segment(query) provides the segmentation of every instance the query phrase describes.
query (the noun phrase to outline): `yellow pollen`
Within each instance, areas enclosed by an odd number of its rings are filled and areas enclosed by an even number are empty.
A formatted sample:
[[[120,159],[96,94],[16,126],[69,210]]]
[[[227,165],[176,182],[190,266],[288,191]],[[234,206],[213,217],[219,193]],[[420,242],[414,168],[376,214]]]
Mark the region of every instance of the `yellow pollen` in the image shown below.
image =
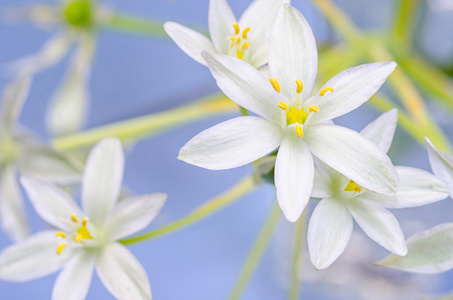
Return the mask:
[[[242,35],[243,38],[246,39],[247,39],[247,34],[251,29],[252,28],[248,27],[247,28],[243,30]]]
[[[67,244],[64,243],[60,245],[57,247],[57,254],[61,254],[61,253],[66,246]]]
[[[66,234],[63,232],[60,231],[56,233],[56,237],[59,237],[66,238]]]
[[[237,22],[234,22],[233,24],[234,30],[235,28],[235,33],[236,35],[240,33],[240,29],[239,26]]]
[[[315,113],[319,111],[319,108],[315,105],[314,105],[309,108],[309,112],[315,112]]]
[[[298,125],[296,125],[295,128],[296,135],[300,138],[302,138],[304,134],[303,135],[303,130],[302,126]]]
[[[303,90],[303,84],[301,80],[296,80],[297,88],[296,87],[296,91],[299,95]]]
[[[288,104],[287,104],[283,102],[279,102],[278,105],[278,107],[282,109],[283,110],[287,110],[288,108]]]
[[[280,86],[278,82],[275,78],[271,78],[270,81],[275,91],[279,93],[281,92]]]
[[[335,92],[333,91],[335,90],[331,87],[326,87],[322,89],[321,89],[319,93],[320,96],[324,96],[327,91]]]
[[[77,223],[78,222],[80,221],[76,218],[75,214],[71,214],[71,217],[72,221]]]
[[[242,48],[243,50],[247,49],[250,45],[251,44],[247,42],[243,44]]]
[[[228,38],[232,43],[230,47],[232,48],[233,47],[236,40],[234,37],[228,37]]]

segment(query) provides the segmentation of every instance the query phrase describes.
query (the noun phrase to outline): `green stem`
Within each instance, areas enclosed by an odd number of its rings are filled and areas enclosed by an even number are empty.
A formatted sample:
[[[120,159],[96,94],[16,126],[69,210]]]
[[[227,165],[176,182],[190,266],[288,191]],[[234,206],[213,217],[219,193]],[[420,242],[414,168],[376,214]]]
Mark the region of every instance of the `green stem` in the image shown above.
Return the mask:
[[[118,138],[125,142],[137,141],[176,127],[185,124],[205,118],[237,111],[237,105],[222,94],[217,94],[189,104],[165,111],[110,124],[53,140],[52,143],[55,148],[62,151],[68,151],[91,146],[106,137],[113,136]]]
[[[136,34],[161,38],[168,39],[169,37],[164,30],[163,26],[165,22],[155,21],[140,17],[120,13],[116,13],[107,23],[103,24],[104,29],[119,31],[127,33],[132,33]]]
[[[257,266],[269,242],[275,227],[281,215],[281,211],[277,203],[269,215],[256,240],[250,252],[238,278],[236,282],[232,292],[229,297],[230,300],[235,300],[239,299],[247,284],[250,278]]]
[[[186,216],[169,224],[154,230],[126,239],[119,241],[124,245],[128,245],[140,242],[181,229],[201,220],[213,214],[236,201],[252,191],[256,186],[252,177],[248,176],[239,182],[230,189],[206,202],[194,210],[193,212]]]
[[[393,29],[391,32],[391,42],[398,45],[400,47],[404,47],[407,49],[411,48],[414,27],[417,15],[420,0],[398,0],[396,6],[396,11]]]
[[[291,284],[290,289],[289,300],[297,300],[300,294],[300,283],[301,267],[303,264],[303,256],[302,249],[305,242],[306,213],[306,210],[304,210],[303,214],[295,224],[294,229],[294,245],[292,265],[291,274]]]

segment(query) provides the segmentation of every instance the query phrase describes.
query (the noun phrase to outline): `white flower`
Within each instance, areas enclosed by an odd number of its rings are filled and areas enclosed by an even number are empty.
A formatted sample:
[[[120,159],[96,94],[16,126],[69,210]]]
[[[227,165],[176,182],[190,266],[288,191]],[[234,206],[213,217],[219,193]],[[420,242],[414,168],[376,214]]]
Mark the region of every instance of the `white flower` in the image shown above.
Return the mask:
[[[270,39],[269,66],[272,77],[271,82],[252,66],[234,57],[204,52],[202,54],[219,86],[226,95],[241,106],[259,115],[240,117],[224,122],[204,131],[193,138],[180,150],[179,158],[191,164],[209,169],[228,169],[244,165],[259,159],[280,146],[275,165],[275,180],[278,201],[288,221],[297,220],[309,199],[313,185],[314,170],[313,155],[362,186],[373,191],[390,195],[396,192],[398,178],[390,159],[373,143],[354,131],[331,124],[330,120],[351,111],[365,102],[376,92],[396,66],[395,62],[385,62],[363,65],[346,70],[330,80],[312,97],[312,91],[317,71],[317,53],[315,40],[310,27],[300,12],[287,5],[283,5],[278,12],[272,27]]]
[[[212,53],[225,54],[241,59],[249,63],[256,68],[263,66],[268,63],[268,41],[272,22],[278,9],[282,4],[291,2],[288,0],[256,0],[246,9],[241,18],[237,21],[233,13],[226,0],[210,0],[209,11],[209,29],[211,40],[202,34],[198,32],[173,22],[168,22],[164,25],[164,29],[180,48],[193,59],[206,66],[206,61],[202,58],[201,53],[204,50]]]
[[[444,181],[448,188],[450,193],[450,197],[453,197],[453,155],[444,153],[436,148],[429,139],[430,138],[425,137],[426,147],[427,145],[429,159],[432,170],[437,177],[443,181]]]
[[[94,267],[107,289],[118,299],[151,299],[151,292],[145,270],[131,253],[117,241],[144,228],[158,213],[165,201],[166,194],[143,195],[118,201],[122,181],[124,165],[124,156],[119,139],[108,138],[95,145],[88,158],[83,180],[82,193],[83,213],[66,192],[53,185],[44,183],[34,179],[23,177],[22,182],[38,214],[47,222],[61,231],[50,230],[39,233],[15,245],[9,247],[0,254],[0,279],[12,281],[26,281],[41,277],[54,272],[63,267],[62,271],[55,282],[52,299],[84,299],[88,291]]]
[[[311,261],[317,269],[323,269],[329,266],[342,254],[350,239],[353,226],[353,218],[369,237],[388,250],[398,255],[405,255],[407,251],[404,236],[397,220],[386,208],[403,208],[419,206],[435,202],[448,197],[448,191],[442,181],[426,171],[414,168],[398,166],[396,168],[400,182],[398,190],[393,196],[384,195],[367,190],[348,178],[322,163],[318,163],[315,175],[315,182],[312,196],[322,199],[315,209],[310,219],[307,237]],[[397,110],[394,109],[382,115],[362,130],[361,134],[377,145],[383,152],[387,152],[390,147],[394,134],[398,118]]]
[[[16,176],[17,171],[25,175],[60,184],[70,184],[80,181],[81,165],[67,156],[57,152],[32,135],[28,130],[17,126],[17,121],[28,93],[31,78],[25,76],[13,82],[6,87],[3,93],[0,114],[0,220],[2,229],[9,234],[12,239],[17,240],[27,236],[28,228],[25,216],[22,199]]]

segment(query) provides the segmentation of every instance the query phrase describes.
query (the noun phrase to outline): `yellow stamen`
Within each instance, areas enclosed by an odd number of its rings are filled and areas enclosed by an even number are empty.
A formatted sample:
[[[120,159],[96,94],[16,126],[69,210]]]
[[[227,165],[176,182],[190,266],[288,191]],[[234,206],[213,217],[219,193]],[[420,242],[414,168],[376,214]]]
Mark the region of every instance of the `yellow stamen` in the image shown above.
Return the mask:
[[[235,33],[236,35],[240,33],[240,29],[238,23],[236,22],[232,24],[234,25],[233,26],[235,30]]]
[[[66,238],[66,234],[63,232],[60,231],[56,233],[56,237],[59,237]]]
[[[233,47],[236,40],[234,37],[228,37],[228,38],[232,43],[230,47]]]
[[[237,45],[238,44],[239,45],[241,41],[241,39],[238,35],[236,38]]]
[[[251,44],[247,42],[243,44],[242,48],[243,50],[247,49],[250,45]]]
[[[71,217],[72,221],[77,223],[78,222],[80,221],[76,218],[75,214],[72,214]]]
[[[321,89],[319,93],[320,96],[324,96],[327,91],[329,91],[333,92],[335,90],[331,87],[326,87],[322,89]]]
[[[80,242],[82,238],[83,237],[79,234],[77,234],[74,239],[76,242]]]
[[[86,225],[88,221],[88,217],[85,217],[82,222],[82,225],[85,226],[86,226]]]
[[[236,53],[238,58],[242,60],[244,56],[244,53],[240,51],[236,51],[238,52]]]
[[[66,246],[67,244],[64,243],[60,245],[57,247],[57,254],[61,254],[61,253]]]
[[[357,183],[352,180],[351,179],[345,188],[344,191],[353,191],[357,192],[358,189],[360,192],[360,187],[358,187]]]
[[[356,187],[355,191],[356,193],[360,193],[361,192],[361,188],[360,187]]]
[[[277,91],[279,94],[281,91],[280,86],[278,82],[275,78],[271,78],[270,81],[275,91]]]
[[[247,39],[247,34],[251,29],[252,28],[248,27],[247,28],[243,30],[242,37],[245,39]]]
[[[279,102],[278,105],[278,107],[282,109],[283,110],[287,110],[288,108],[288,104],[287,104],[283,102]]]
[[[304,134],[303,135],[303,130],[302,126],[298,125],[296,125],[295,128],[296,135],[300,138],[302,138]]]
[[[303,84],[301,80],[296,80],[297,87],[296,90],[299,95],[303,90]]]
[[[309,108],[309,112],[315,112],[315,113],[319,111],[319,108],[315,105],[314,105]]]

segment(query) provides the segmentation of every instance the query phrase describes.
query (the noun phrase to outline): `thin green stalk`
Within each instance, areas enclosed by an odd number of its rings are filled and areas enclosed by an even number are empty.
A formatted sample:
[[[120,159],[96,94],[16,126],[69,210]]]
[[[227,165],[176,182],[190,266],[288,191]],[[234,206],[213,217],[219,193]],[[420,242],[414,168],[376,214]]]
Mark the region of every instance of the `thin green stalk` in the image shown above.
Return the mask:
[[[126,239],[119,241],[124,245],[128,245],[144,241],[184,228],[213,214],[238,200],[242,197],[251,192],[256,186],[255,182],[251,176],[248,176],[223,193],[209,200],[194,210],[193,212],[186,216],[169,224],[151,231]]]
[[[302,250],[306,240],[305,236],[306,220],[306,209],[298,220],[294,225],[294,245],[292,265],[291,272],[291,283],[289,296],[289,300],[298,300],[300,293],[300,283],[301,267],[303,264],[303,255]]]
[[[412,43],[413,33],[417,15],[420,0],[398,0],[396,4],[395,17],[393,28],[391,31],[391,42],[398,45],[399,47],[410,48]]]
[[[201,100],[169,110],[127,120],[99,127],[64,137],[54,139],[52,143],[55,148],[62,151],[68,151],[91,146],[105,137],[113,136],[118,138],[125,142],[137,141],[176,127],[198,120],[223,114],[232,113],[237,111],[237,105],[222,94],[217,94]]]
[[[275,227],[281,215],[281,211],[277,203],[269,215],[256,240],[249,254],[238,278],[236,282],[232,292],[229,297],[230,300],[235,300],[239,299],[247,284],[251,276],[255,270],[269,242]]]

